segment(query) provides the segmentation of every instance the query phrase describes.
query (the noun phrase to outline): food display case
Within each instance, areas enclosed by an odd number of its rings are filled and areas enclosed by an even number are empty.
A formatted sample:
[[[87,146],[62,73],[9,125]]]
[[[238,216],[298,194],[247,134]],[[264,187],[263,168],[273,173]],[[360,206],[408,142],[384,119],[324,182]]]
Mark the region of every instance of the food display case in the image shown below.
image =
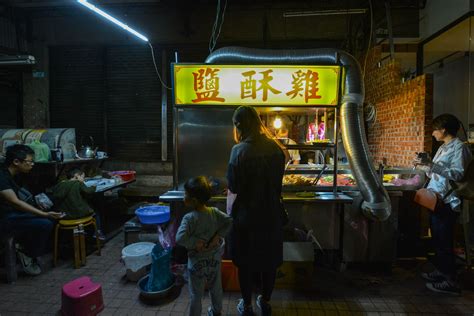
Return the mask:
[[[290,165],[286,168],[283,180],[283,190],[286,192],[309,192],[307,191],[322,192],[333,190],[334,180],[334,165],[312,164],[301,164],[297,165]],[[379,174],[384,187],[388,191],[395,191],[416,190],[426,181],[424,172],[414,169],[398,167],[388,167],[380,166],[376,170]],[[342,192],[359,190],[357,183],[348,164],[339,164],[337,170],[337,174],[335,183],[337,190]]]

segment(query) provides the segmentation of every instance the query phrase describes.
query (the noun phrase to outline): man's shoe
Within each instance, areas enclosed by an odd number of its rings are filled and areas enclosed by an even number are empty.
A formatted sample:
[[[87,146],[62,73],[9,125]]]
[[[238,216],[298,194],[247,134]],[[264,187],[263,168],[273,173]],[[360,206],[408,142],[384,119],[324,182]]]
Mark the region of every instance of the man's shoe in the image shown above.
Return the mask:
[[[455,284],[451,283],[446,280],[439,282],[432,282],[426,283],[426,287],[430,290],[435,292],[440,293],[448,294],[458,296],[461,294],[461,289]]]
[[[30,258],[30,257],[19,251],[17,251],[17,255],[22,266],[24,272],[29,275],[35,276],[40,275],[42,271],[35,258]]]
[[[254,316],[254,314],[252,306],[245,306],[244,304],[244,300],[242,299],[240,299],[238,304],[237,305],[237,309],[239,316]]]
[[[432,282],[439,282],[445,280],[446,280],[446,276],[436,269],[434,271],[427,273],[421,273],[421,277],[426,280]]]
[[[272,308],[270,304],[266,301],[264,300],[262,295],[258,295],[257,297],[256,304],[259,309],[260,309],[261,313],[262,316],[271,316],[272,312]]]
[[[207,315],[210,316],[221,316],[221,313],[218,313],[214,312],[211,306],[209,306]]]

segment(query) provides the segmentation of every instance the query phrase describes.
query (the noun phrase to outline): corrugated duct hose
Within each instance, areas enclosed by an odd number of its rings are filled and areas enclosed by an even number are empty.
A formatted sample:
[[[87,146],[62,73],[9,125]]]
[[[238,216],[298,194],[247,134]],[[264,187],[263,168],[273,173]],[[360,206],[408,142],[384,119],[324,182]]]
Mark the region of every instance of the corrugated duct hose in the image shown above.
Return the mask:
[[[271,50],[236,47],[224,47],[213,52],[208,56],[205,62],[209,64],[244,64],[265,65],[269,64],[326,65],[333,65],[342,64],[345,68],[346,74],[341,109],[341,122],[343,143],[355,178],[364,201],[361,205],[362,212],[371,219],[382,221],[386,220],[391,214],[391,206],[389,197],[375,169],[371,160],[365,135],[363,115],[364,86],[361,75],[360,66],[353,56],[343,51],[332,49]]]

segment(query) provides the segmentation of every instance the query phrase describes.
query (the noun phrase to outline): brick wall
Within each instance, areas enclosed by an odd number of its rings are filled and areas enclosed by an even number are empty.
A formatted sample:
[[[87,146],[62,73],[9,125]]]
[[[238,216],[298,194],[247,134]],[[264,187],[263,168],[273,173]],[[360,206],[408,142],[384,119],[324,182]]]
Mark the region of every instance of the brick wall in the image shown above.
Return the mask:
[[[367,130],[368,143],[375,164],[379,164],[385,157],[389,166],[411,167],[415,152],[426,151],[431,151],[431,124],[433,108],[433,84],[432,77],[428,75],[423,75],[402,83],[400,67],[395,60],[385,61],[382,66],[377,64],[381,57],[380,46],[371,50],[367,59],[365,79],[365,103],[374,105],[377,111],[375,123],[369,124]],[[363,59],[361,65],[363,66]]]

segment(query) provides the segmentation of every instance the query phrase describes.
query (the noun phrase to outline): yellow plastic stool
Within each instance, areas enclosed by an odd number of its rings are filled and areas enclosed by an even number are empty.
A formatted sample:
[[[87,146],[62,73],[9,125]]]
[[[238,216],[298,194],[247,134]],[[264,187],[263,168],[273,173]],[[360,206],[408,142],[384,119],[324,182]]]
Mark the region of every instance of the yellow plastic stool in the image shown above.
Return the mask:
[[[78,219],[66,220],[59,220],[55,227],[54,240],[54,258],[53,263],[55,267],[57,263],[58,249],[58,237],[59,229],[68,230],[73,230],[74,234],[74,253],[75,267],[78,268],[81,263],[85,265],[85,244],[83,236],[78,236],[77,232],[80,228],[92,225],[94,226],[96,237],[96,244],[98,251],[98,255],[101,256],[101,248],[96,221],[92,216],[88,216],[83,218]]]

